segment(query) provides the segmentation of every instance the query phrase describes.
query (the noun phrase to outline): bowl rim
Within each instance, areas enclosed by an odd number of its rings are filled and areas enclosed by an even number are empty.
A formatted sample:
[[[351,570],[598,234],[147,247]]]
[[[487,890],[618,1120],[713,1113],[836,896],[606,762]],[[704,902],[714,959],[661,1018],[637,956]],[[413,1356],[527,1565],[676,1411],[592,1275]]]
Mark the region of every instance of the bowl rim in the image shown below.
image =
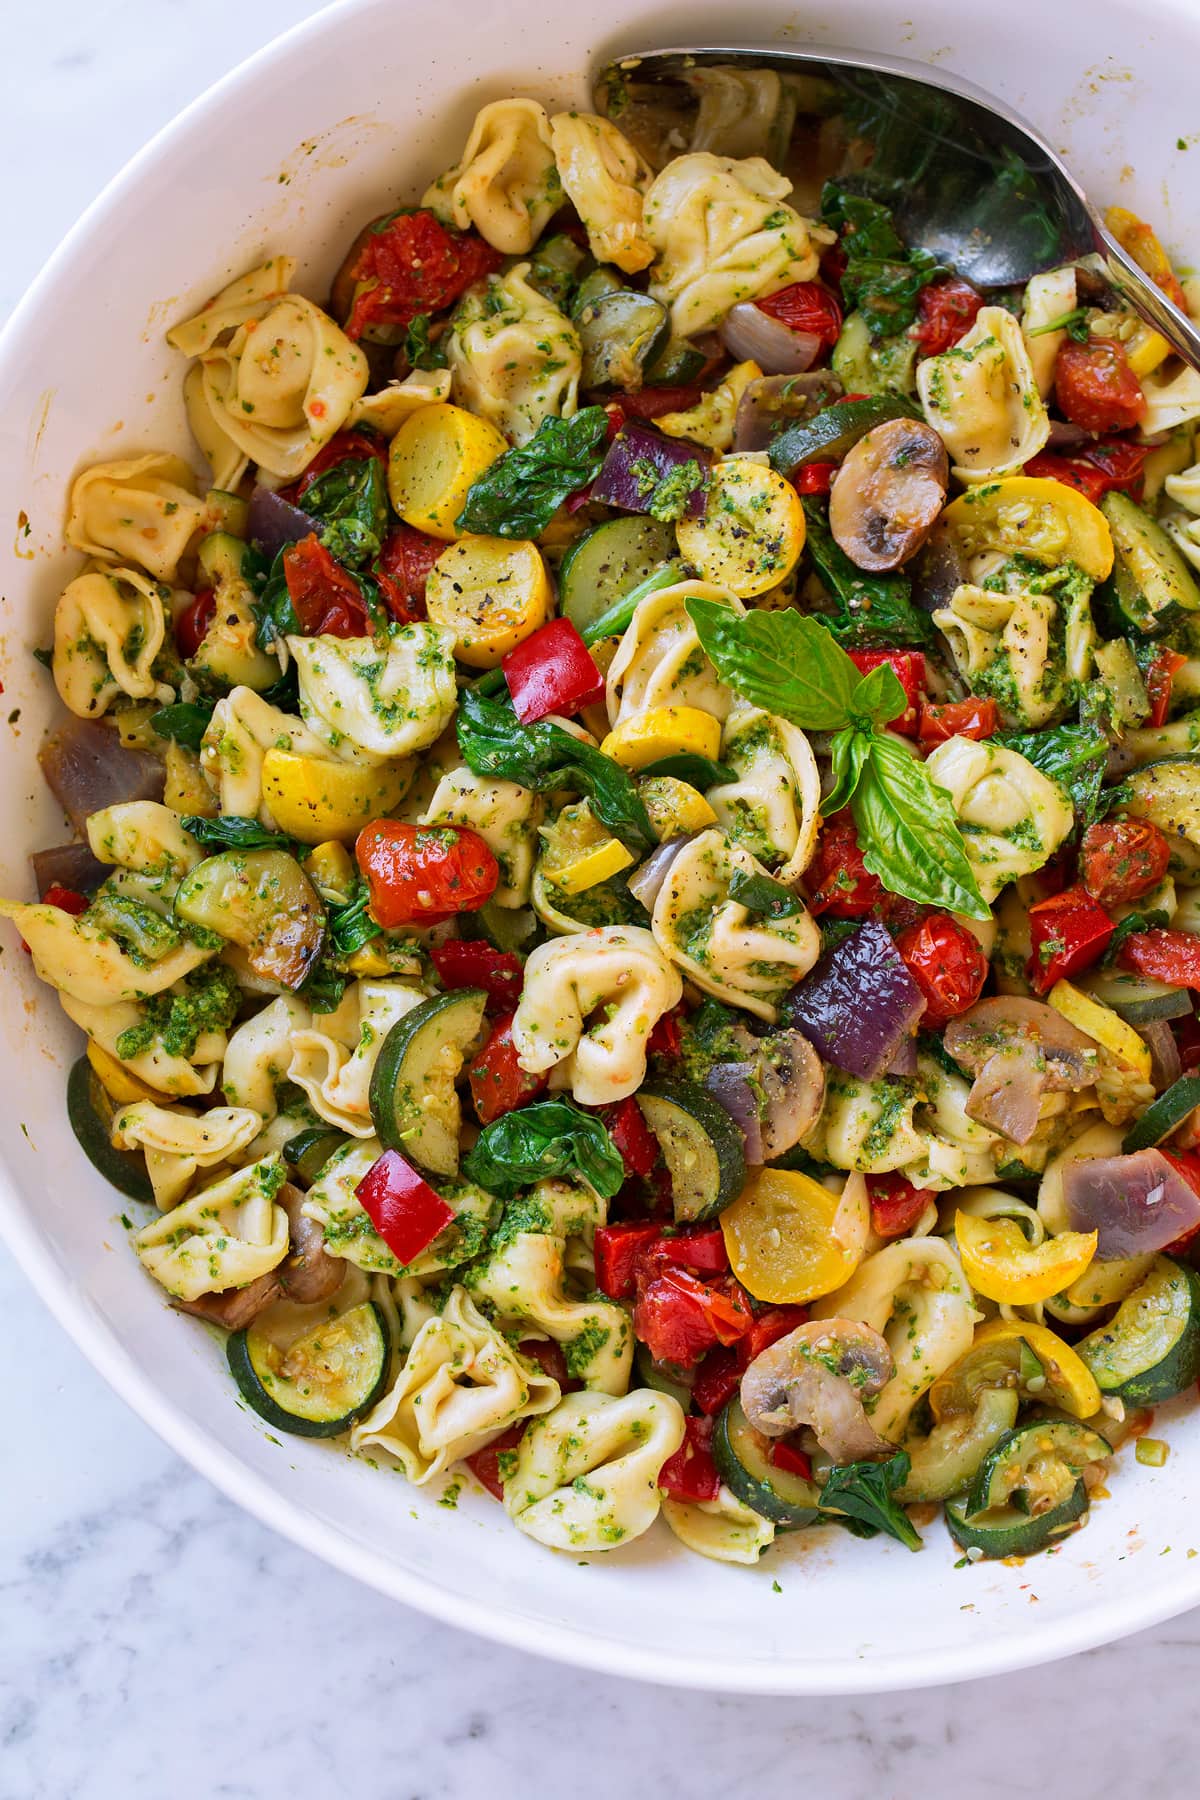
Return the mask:
[[[438,1581],[387,1562],[310,1513],[207,1431],[182,1415],[108,1328],[86,1309],[21,1205],[7,1164],[0,1160],[0,1230],[17,1263],[58,1324],[112,1389],[186,1463],[264,1525],[367,1587],[460,1629],[526,1653],[599,1673],[680,1688],[741,1694],[829,1697],[903,1691],[1022,1671],[1070,1656],[1172,1619],[1200,1603],[1200,1569],[1141,1595],[1099,1602],[1075,1616],[975,1645],[916,1653],[903,1649],[835,1664],[762,1662],[643,1649],[633,1640],[510,1613],[497,1603],[446,1589]],[[197,119],[241,88],[251,86],[282,51],[326,34],[331,17],[372,10],[381,0],[330,0],[327,5],[272,38],[201,92],[133,154],[78,217],[0,329],[0,371],[15,341],[52,291],[62,270],[170,143],[189,132]],[[1179,0],[1158,0],[1164,17],[1180,14]]]

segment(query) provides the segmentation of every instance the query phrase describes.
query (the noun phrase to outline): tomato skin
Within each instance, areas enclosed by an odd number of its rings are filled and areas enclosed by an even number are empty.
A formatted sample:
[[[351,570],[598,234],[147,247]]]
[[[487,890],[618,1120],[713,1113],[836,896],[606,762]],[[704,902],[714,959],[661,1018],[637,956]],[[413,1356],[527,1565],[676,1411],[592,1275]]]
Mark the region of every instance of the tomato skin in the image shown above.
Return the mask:
[[[850,651],[849,655],[856,668],[865,676],[883,663],[890,667],[902,686],[907,702],[905,711],[889,722],[889,729],[907,737],[916,737],[918,733],[918,711],[925,682],[925,658],[922,652],[905,650],[882,651]]]
[[[321,474],[343,462],[350,460],[363,461],[375,457],[386,470],[388,450],[384,440],[359,430],[340,431],[318,452],[307,466],[294,488],[297,503]]]
[[[994,735],[1000,725],[997,703],[991,697],[980,699],[972,698],[962,702],[932,703],[922,698],[917,736],[922,744],[936,745],[959,735],[979,742]]]
[[[823,829],[815,858],[806,876],[812,892],[809,909],[813,916],[829,915],[836,918],[863,918],[882,899],[884,891],[879,880],[866,870],[853,823],[848,813],[837,814]]]
[[[406,328],[420,314],[440,311],[455,302],[469,285],[501,267],[503,257],[475,233],[461,233],[442,225],[431,212],[420,210],[395,214],[370,230],[353,265],[354,299],[344,330],[354,340],[369,330],[384,327],[398,330]]]
[[[314,533],[296,543],[288,545],[283,552],[283,570],[290,600],[303,633],[310,636],[327,635],[343,638],[370,636],[372,630],[370,618],[361,590],[352,576],[340,566]]]
[[[502,1501],[504,1496],[499,1467],[501,1454],[516,1449],[528,1428],[530,1421],[525,1419],[512,1426],[481,1449],[463,1459],[476,1478],[495,1499]]]
[[[635,393],[622,393],[618,406],[624,415],[643,420],[652,420],[668,412],[687,411],[696,405],[702,396],[703,391],[698,383],[678,386],[646,387]]]
[[[649,1177],[659,1160],[660,1147],[657,1139],[651,1131],[635,1099],[631,1096],[623,1100],[600,1110],[602,1119],[622,1157],[627,1176]]]
[[[1124,940],[1116,958],[1121,967],[1175,986],[1200,990],[1200,936],[1184,932],[1165,929],[1152,929],[1143,933],[1137,933]]]
[[[935,1191],[915,1188],[896,1173],[867,1176],[866,1181],[870,1202],[872,1228],[879,1237],[889,1239],[907,1236],[920,1218],[930,1201],[936,1198]]]
[[[1032,954],[1027,965],[1027,976],[1036,994],[1045,995],[1061,978],[1068,978],[1087,969],[1099,959],[1113,936],[1114,924],[1105,912],[1079,884],[1030,906],[1029,915]]]
[[[922,357],[940,354],[959,342],[972,326],[985,298],[967,281],[957,276],[939,280],[924,287],[918,297],[917,319],[909,329],[909,335],[920,345]]]
[[[966,1011],[980,997],[989,969],[988,960],[975,937],[948,913],[933,912],[900,933],[896,940],[896,948],[927,1003],[921,1025],[939,1027]]]
[[[446,548],[446,544],[400,521],[394,528],[381,548],[374,572],[390,614],[398,624],[411,623],[426,618],[425,594],[427,578],[434,564]]]
[[[468,1069],[468,1080],[473,1106],[481,1123],[485,1124],[519,1107],[543,1092],[548,1084],[548,1073],[531,1073],[520,1068],[512,1035],[513,1014],[509,1013],[496,1021],[489,1037]]]
[[[794,283],[754,302],[758,309],[796,332],[818,337],[823,348],[831,350],[837,342],[842,326],[842,309],[835,295],[818,281]]]
[[[1055,389],[1059,407],[1067,419],[1086,430],[1098,433],[1128,429],[1138,424],[1145,413],[1145,400],[1140,383],[1130,368],[1124,349],[1116,340],[1092,339],[1082,344],[1067,340],[1059,349],[1055,364]]]
[[[552,712],[569,717],[604,694],[605,680],[573,622],[559,616],[533,632],[503,658],[502,667],[517,717],[522,724],[534,723]]]
[[[1164,646],[1158,653],[1146,674],[1145,681],[1151,704],[1151,711],[1147,720],[1148,727],[1158,728],[1166,724],[1171,704],[1174,673],[1187,661],[1186,657]]]
[[[786,1304],[766,1308],[756,1315],[744,1336],[734,1346],[714,1348],[702,1361],[692,1390],[694,1402],[703,1413],[711,1414],[720,1410],[738,1389],[742,1375],[757,1355],[810,1318],[808,1309],[802,1306]]]
[[[213,589],[202,589],[196,593],[193,599],[175,620],[174,631],[176,645],[180,655],[186,660],[195,656],[215,617],[215,595]]]
[[[821,461],[814,461],[805,464],[796,472],[792,479],[792,484],[800,495],[821,495],[830,493],[834,476],[839,465],[833,462]]]
[[[461,912],[478,910],[491,896],[499,882],[499,867],[494,854],[481,836],[465,827],[412,825],[393,820],[379,820],[365,826],[355,842],[357,864],[368,883],[370,913],[385,929],[405,924],[428,925],[443,922]]]
[[[682,1446],[663,1464],[658,1477],[658,1488],[670,1498],[685,1502],[696,1503],[714,1500],[718,1497],[721,1485],[720,1477],[711,1453],[713,1420],[703,1417],[688,1417],[685,1421],[685,1436]]]
[[[86,912],[90,903],[88,896],[54,882],[47,889],[42,898],[42,903],[56,908],[72,916],[79,916]]]
[[[482,988],[488,996],[487,1011],[495,1013],[511,1013],[517,1005],[523,985],[523,965],[519,956],[512,952],[502,952],[481,941],[450,940],[430,948],[429,955],[442,986],[447,989]]]
[[[1080,845],[1080,869],[1084,888],[1094,900],[1107,907],[1135,900],[1157,885],[1165,875],[1170,858],[1170,844],[1165,835],[1152,823],[1135,820],[1120,820],[1089,825]]]

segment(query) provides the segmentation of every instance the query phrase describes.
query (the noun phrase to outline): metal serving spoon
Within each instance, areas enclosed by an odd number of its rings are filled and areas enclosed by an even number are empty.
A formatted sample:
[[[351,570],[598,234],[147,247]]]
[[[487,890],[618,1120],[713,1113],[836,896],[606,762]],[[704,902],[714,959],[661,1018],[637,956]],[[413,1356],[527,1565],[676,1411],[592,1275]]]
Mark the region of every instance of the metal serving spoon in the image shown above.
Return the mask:
[[[859,192],[888,203],[908,244],[924,248],[984,289],[1019,286],[1036,272],[1076,262],[1163,336],[1183,359],[1200,369],[1200,332],[1116,241],[1069,171],[1040,133],[1000,101],[965,80],[901,59],[853,51],[731,47],[634,52],[604,64],[593,83],[598,110],[622,124],[662,127],[664,158],[691,144],[689,133],[707,106],[709,147],[720,149],[722,126],[734,134],[737,155],[761,154],[785,163],[797,127],[808,131],[811,148],[838,143],[845,149],[844,168],[829,170]],[[743,78],[722,83],[721,69]]]

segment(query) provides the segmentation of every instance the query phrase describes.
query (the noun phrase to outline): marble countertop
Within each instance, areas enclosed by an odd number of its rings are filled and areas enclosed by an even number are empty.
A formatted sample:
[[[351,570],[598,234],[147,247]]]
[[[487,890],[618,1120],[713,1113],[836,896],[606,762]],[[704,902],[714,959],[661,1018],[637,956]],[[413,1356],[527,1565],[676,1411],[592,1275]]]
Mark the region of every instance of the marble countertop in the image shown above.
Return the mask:
[[[508,1796],[537,1787],[586,1799],[623,1792],[780,1797],[802,1786],[842,1800],[955,1793],[967,1800],[1019,1800],[1052,1785],[1068,1800],[1153,1792],[1167,1800],[1190,1791],[1190,1712],[1200,1680],[1200,1615],[1063,1664],[986,1683],[857,1701],[754,1700],[656,1689],[564,1669],[466,1637],[359,1587],[245,1517],[163,1445],[113,1396],[60,1331],[0,1248],[0,1315],[21,1364],[41,1371],[37,1385],[11,1383],[0,1487],[0,1800],[282,1800],[282,1796],[369,1793],[383,1800],[436,1800],[474,1793]],[[52,5],[7,8],[0,94],[0,318],[97,189],[155,129],[235,61],[317,7],[304,0],[52,0]]]

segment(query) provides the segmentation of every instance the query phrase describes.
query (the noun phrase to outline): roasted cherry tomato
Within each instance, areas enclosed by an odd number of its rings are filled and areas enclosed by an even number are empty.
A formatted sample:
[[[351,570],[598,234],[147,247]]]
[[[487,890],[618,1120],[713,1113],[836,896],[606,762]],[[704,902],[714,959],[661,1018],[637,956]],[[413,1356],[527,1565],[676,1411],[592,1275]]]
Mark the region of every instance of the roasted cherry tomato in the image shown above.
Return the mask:
[[[658,1477],[658,1488],[668,1497],[682,1502],[697,1503],[715,1500],[720,1492],[721,1480],[711,1453],[713,1420],[706,1417],[690,1417],[685,1420],[685,1437],[682,1446],[663,1464]]]
[[[283,551],[283,570],[290,599],[302,632],[308,636],[327,635],[343,638],[371,636],[371,620],[362,592],[355,580],[336,560],[314,533],[288,547]]]
[[[1055,479],[1076,489],[1096,506],[1108,491],[1122,491],[1139,500],[1142,492],[1144,463],[1150,447],[1126,441],[1093,444],[1082,448],[1073,457],[1042,451],[1025,464],[1023,472],[1027,476]]]
[[[497,1021],[483,1047],[469,1067],[468,1080],[473,1106],[481,1123],[486,1124],[506,1113],[518,1108],[545,1090],[549,1075],[530,1073],[520,1068],[511,1029],[513,1017],[511,1013]]]
[[[1123,346],[1115,340],[1094,338],[1083,344],[1068,340],[1060,347],[1055,364],[1055,389],[1059,407],[1067,419],[1086,430],[1099,433],[1129,429],[1137,425],[1145,412],[1145,400],[1139,380],[1130,368]]]
[[[389,612],[397,623],[405,624],[426,618],[425,591],[427,578],[434,564],[447,547],[445,543],[401,522],[394,527],[382,547],[373,570]]]
[[[1060,980],[1084,971],[1099,959],[1113,936],[1114,926],[1108,915],[1080,885],[1066,889],[1029,907],[1029,920],[1032,954],[1027,965],[1028,980],[1037,994],[1045,994]]]
[[[444,226],[428,210],[402,211],[376,223],[368,232],[353,265],[354,299],[344,331],[355,340],[368,331],[386,328],[394,333],[407,327],[420,314],[439,312],[454,303],[469,286],[500,267],[504,258],[475,233],[461,233]]]
[[[1152,708],[1146,723],[1156,729],[1167,723],[1171,702],[1174,675],[1187,659],[1176,651],[1163,647],[1158,652],[1145,675],[1145,683]]]
[[[1084,888],[1094,900],[1107,907],[1137,899],[1154,887],[1164,878],[1170,858],[1170,844],[1164,834],[1151,822],[1128,819],[1092,824],[1085,833],[1080,846],[1080,871]]]
[[[998,706],[993,698],[973,698],[960,702],[934,703],[922,698],[918,735],[921,744],[937,745],[957,735],[979,741],[994,735],[999,725]]]
[[[452,826],[422,826],[381,819],[364,827],[357,838],[355,852],[360,870],[368,881],[370,913],[385,929],[405,924],[431,925],[484,906],[499,882],[499,867],[495,855],[482,837],[468,828]]]
[[[925,681],[925,658],[922,652],[908,650],[881,650],[877,651],[850,651],[849,655],[856,668],[864,675],[884,664],[890,667],[902,686],[908,704],[904,712],[889,722],[889,729],[908,737],[916,737],[918,729],[918,710]]]
[[[314,457],[295,486],[294,492],[298,502],[319,476],[344,461],[353,460],[364,461],[374,457],[386,468],[388,452],[388,445],[383,439],[359,430],[348,430],[337,433]]]
[[[88,896],[54,882],[46,890],[41,902],[73,916],[79,916],[86,912],[90,903]]]
[[[907,1236],[923,1214],[930,1201],[936,1198],[936,1191],[914,1187],[896,1173],[869,1175],[866,1182],[870,1202],[872,1228],[879,1237],[889,1239]]]
[[[881,900],[884,891],[879,880],[866,871],[852,819],[846,812],[835,815],[823,828],[817,851],[806,877],[812,893],[810,911],[815,917],[826,913],[838,918],[862,918]]]
[[[830,493],[833,479],[839,465],[835,462],[821,461],[815,461],[804,464],[792,477],[792,484],[800,495],[821,495]]]
[[[927,1003],[922,1024],[938,1028],[967,1010],[978,999],[988,975],[988,960],[973,934],[947,913],[934,912],[900,933],[895,945]]]
[[[1129,936],[1121,946],[1117,956],[1120,966],[1172,986],[1200,989],[1200,936],[1185,932],[1165,929],[1152,929]]]
[[[837,343],[842,324],[842,309],[836,297],[818,281],[797,282],[755,302],[759,310],[782,323],[793,331],[818,338],[823,348],[830,349]]]
[[[175,641],[180,654],[185,660],[195,656],[215,617],[215,595],[213,589],[201,589],[175,621]]]
[[[627,1176],[648,1177],[660,1159],[660,1149],[658,1140],[650,1129],[635,1099],[631,1096],[619,1102],[601,1109],[601,1115],[612,1139],[622,1156]]]
[[[909,329],[909,334],[920,346],[923,357],[940,354],[954,345],[969,331],[984,302],[983,296],[967,281],[958,277],[950,277],[934,282],[922,289],[918,297],[917,319]]]
[[[448,989],[481,988],[488,996],[487,1008],[490,1012],[511,1014],[519,999],[523,984],[523,963],[515,952],[503,952],[480,940],[449,940],[430,948],[429,957],[443,986]]]

